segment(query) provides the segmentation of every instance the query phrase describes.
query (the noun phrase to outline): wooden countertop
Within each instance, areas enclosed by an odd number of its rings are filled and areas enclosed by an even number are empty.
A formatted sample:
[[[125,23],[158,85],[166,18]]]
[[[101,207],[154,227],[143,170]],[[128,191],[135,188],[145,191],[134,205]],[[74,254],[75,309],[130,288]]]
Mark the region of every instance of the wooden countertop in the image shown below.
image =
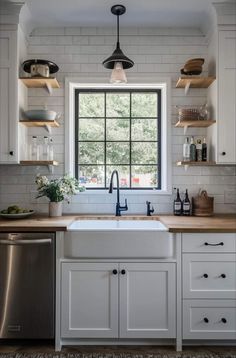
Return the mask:
[[[176,233],[181,232],[185,232],[192,233],[197,232],[202,233],[200,232],[223,233],[236,233],[236,215],[216,215],[212,217],[196,217],[190,216],[192,217],[174,216],[160,216],[159,218],[162,223],[168,228],[170,232],[174,232]]]
[[[113,215],[78,215],[66,215],[56,218],[50,218],[45,215],[35,215],[30,218],[17,220],[12,220],[0,219],[0,232],[25,232],[29,231],[36,232],[36,231],[43,232],[66,231],[68,230],[68,226],[75,220],[94,219],[98,220],[101,219],[113,219],[126,220],[130,219],[137,220],[159,220],[168,228],[170,232],[210,232],[217,233],[215,232],[236,233],[236,215],[216,215],[212,217],[185,217],[181,216],[179,217],[171,215],[162,215],[158,216],[154,215],[150,217],[142,215],[124,215],[118,218]]]

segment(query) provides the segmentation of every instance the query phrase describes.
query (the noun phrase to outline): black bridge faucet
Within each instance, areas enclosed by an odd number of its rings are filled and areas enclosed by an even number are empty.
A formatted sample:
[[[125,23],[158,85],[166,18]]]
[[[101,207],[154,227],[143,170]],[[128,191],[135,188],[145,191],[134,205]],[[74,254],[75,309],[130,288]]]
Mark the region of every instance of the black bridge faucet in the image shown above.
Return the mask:
[[[114,170],[111,175],[110,183],[109,188],[109,193],[112,193],[113,191],[113,179],[114,175],[116,175],[117,181],[117,194],[116,211],[116,216],[121,216],[121,212],[123,211],[127,211],[128,209],[127,203],[127,199],[125,199],[125,206],[121,206],[120,203],[120,196],[119,179],[119,175],[117,170]]]

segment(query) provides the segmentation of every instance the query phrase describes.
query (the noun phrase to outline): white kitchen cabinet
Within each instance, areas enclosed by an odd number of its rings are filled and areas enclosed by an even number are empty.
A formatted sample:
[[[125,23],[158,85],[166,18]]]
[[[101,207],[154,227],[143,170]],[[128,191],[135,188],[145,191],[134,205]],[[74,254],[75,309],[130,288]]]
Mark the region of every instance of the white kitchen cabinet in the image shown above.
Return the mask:
[[[61,323],[61,334],[63,338],[111,338],[118,337],[118,265],[113,263],[82,263],[75,262],[71,263],[62,263],[62,277],[61,298],[62,302]]]
[[[183,339],[219,339],[217,340],[235,339],[236,335],[236,259],[235,252],[236,238],[235,234],[224,233],[209,234],[205,233],[182,234],[182,274],[183,322]]]
[[[175,263],[108,263],[99,261],[91,263],[75,262],[68,262],[62,263],[61,312],[61,338],[174,338],[176,334],[176,310]]]
[[[236,298],[236,259],[235,254],[183,254],[183,298],[205,298],[232,299]]]
[[[175,263],[125,263],[120,265],[120,338],[172,338],[176,337],[176,304],[175,299],[176,295],[175,280]]]
[[[217,164],[223,164],[228,165],[236,164],[236,90],[236,30],[227,30],[226,27],[222,27],[215,32],[210,48],[214,49],[209,60],[210,72],[216,72],[216,81],[210,86],[208,94],[208,102],[212,110],[212,116],[216,121],[216,125],[208,129],[208,140],[210,145],[211,159],[216,161]]]
[[[183,339],[217,339],[221,340],[226,339],[235,339],[236,335],[236,300],[185,300],[183,306]]]
[[[219,31],[219,45],[218,49],[219,53],[219,61],[218,98],[218,106],[219,104],[218,113],[219,116],[218,121],[218,152],[217,163],[232,164],[236,163],[236,86],[236,31]]]
[[[0,31],[0,164],[18,163],[18,111],[19,113],[18,104],[18,71],[17,36],[17,31]]]

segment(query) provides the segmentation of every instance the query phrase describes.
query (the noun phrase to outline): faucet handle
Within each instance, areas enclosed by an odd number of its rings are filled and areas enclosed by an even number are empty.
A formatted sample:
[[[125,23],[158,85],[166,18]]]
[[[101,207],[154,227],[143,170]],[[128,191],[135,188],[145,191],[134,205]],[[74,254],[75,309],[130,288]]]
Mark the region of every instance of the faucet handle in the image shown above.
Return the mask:
[[[120,206],[125,210],[128,210],[127,199],[125,199],[125,205],[124,206]]]
[[[152,205],[152,209],[150,206],[151,202],[150,201],[146,201],[147,209],[147,216],[152,216],[150,215],[154,212],[154,208]]]
[[[128,210],[127,199],[125,199],[125,205],[124,206],[120,205],[119,207],[120,211],[127,211]]]

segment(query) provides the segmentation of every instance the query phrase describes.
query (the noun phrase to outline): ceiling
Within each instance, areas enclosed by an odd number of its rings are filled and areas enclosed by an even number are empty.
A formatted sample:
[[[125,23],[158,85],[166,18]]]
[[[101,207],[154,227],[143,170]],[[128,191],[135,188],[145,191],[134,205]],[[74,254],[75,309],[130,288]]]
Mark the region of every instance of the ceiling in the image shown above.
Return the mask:
[[[126,12],[121,19],[121,26],[141,26],[145,27],[149,26],[166,27],[201,27],[207,21],[211,4],[213,0],[124,0],[116,2],[115,0],[26,0],[32,21],[34,27],[49,26],[115,26],[115,16],[111,14],[110,9],[112,5],[121,3],[126,6]],[[223,2],[228,0],[215,0],[213,2]]]

